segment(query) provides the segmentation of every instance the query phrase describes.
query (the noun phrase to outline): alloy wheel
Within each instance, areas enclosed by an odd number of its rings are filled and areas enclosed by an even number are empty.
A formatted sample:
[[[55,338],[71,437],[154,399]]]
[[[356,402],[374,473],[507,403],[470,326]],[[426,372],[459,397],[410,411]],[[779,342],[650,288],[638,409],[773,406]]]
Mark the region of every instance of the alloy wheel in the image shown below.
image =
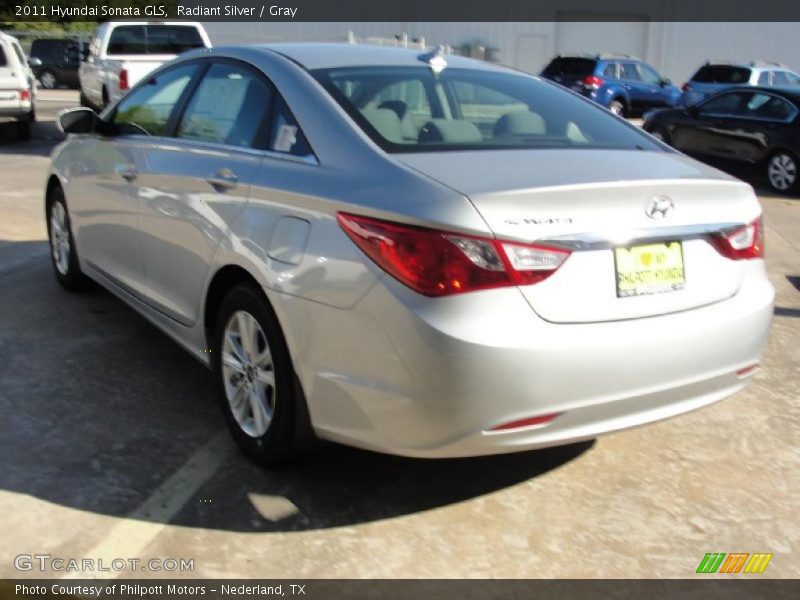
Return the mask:
[[[48,71],[41,74],[40,78],[40,82],[45,89],[55,89],[57,82],[55,75]]]
[[[50,219],[50,240],[51,250],[55,266],[58,272],[62,275],[67,275],[69,269],[71,248],[69,234],[69,230],[67,222],[66,211],[62,202],[57,201],[52,204]]]
[[[276,402],[276,391],[275,370],[272,354],[265,334],[258,321],[248,312],[241,310],[234,313],[227,322],[224,330],[221,355],[223,380],[226,398],[234,418],[244,433],[253,438],[260,438],[268,431],[273,418]]]
[[[768,166],[768,175],[769,181],[773,188],[780,191],[786,191],[793,187],[797,178],[797,166],[793,157],[785,153],[776,153],[770,160]]]

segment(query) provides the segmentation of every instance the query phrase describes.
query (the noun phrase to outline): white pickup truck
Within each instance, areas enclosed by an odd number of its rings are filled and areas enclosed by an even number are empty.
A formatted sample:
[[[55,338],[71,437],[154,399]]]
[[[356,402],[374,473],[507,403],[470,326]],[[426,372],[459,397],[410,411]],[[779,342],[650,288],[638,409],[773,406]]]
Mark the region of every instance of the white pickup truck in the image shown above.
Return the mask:
[[[81,91],[80,101],[82,106],[101,109],[118,98],[150,72],[185,51],[199,47],[212,47],[206,32],[200,23],[181,21],[154,21],[150,22],[124,21],[109,21],[99,25],[84,60],[79,69],[79,76]]]

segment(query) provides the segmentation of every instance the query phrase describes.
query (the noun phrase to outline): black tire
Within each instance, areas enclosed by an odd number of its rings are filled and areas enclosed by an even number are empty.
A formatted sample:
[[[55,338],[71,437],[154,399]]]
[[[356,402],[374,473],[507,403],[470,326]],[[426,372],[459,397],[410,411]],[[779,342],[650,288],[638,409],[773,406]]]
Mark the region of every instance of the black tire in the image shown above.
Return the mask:
[[[284,336],[276,316],[263,294],[255,286],[237,285],[222,300],[214,329],[211,356],[217,393],[229,430],[240,449],[251,458],[264,465],[280,464],[296,457],[303,437],[298,426],[303,420],[304,399],[295,381],[294,372]],[[235,321],[234,316],[242,312],[252,316],[259,325],[264,339],[270,350],[274,383],[272,394],[264,392],[268,402],[272,399],[272,417],[265,432],[259,435],[252,431],[248,433],[236,418],[228,398],[229,391],[238,385],[236,381],[242,382],[248,375],[234,375],[227,380],[223,367],[224,342],[226,327]],[[250,373],[252,387],[259,385]],[[243,402],[251,406],[249,393]]]
[[[59,185],[50,190],[46,205],[46,219],[51,260],[56,277],[60,285],[65,289],[71,291],[81,291],[87,287],[89,280],[82,272],[80,268],[77,251],[73,234],[67,205],[63,191]],[[56,261],[56,253],[54,249],[54,239],[51,220],[53,215],[54,208],[57,203],[60,203],[64,211],[67,238],[69,243],[69,259],[63,273],[58,267]]]
[[[649,133],[661,141],[666,144],[671,145],[671,139],[669,133],[664,127],[658,126]]]
[[[626,112],[626,108],[623,102],[618,99],[614,99],[609,105],[609,110],[613,113],[621,117],[625,117]]]
[[[56,89],[60,84],[57,75],[51,70],[47,69],[40,72],[38,78],[41,85],[44,89]]]
[[[15,125],[16,129],[16,137],[18,141],[26,142],[31,140],[32,134],[32,126],[30,118],[25,120],[17,121]]]
[[[800,191],[800,162],[795,154],[786,150],[777,150],[771,154],[765,162],[764,172],[769,186],[772,191],[781,194],[793,194]],[[775,169],[781,169],[783,177],[776,177]]]

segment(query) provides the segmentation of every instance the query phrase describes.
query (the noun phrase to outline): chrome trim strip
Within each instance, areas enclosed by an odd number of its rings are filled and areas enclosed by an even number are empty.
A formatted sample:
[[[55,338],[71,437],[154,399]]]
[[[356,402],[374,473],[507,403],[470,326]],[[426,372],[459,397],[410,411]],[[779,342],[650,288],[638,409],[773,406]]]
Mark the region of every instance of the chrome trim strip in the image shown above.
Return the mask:
[[[583,233],[569,234],[537,239],[538,242],[575,251],[600,250],[610,249],[640,243],[674,240],[684,240],[704,238],[714,234],[724,234],[743,226],[744,223],[729,223],[686,225],[622,231],[617,235],[602,233]]]

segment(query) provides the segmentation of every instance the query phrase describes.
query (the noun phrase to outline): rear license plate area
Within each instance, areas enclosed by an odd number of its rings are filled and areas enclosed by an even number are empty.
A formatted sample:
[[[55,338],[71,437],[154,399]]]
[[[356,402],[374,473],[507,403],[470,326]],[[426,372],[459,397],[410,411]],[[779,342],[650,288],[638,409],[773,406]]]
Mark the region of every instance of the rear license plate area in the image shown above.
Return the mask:
[[[614,249],[617,297],[622,298],[627,297],[665,293],[681,290],[685,287],[685,275],[682,245],[680,241],[635,245]]]

